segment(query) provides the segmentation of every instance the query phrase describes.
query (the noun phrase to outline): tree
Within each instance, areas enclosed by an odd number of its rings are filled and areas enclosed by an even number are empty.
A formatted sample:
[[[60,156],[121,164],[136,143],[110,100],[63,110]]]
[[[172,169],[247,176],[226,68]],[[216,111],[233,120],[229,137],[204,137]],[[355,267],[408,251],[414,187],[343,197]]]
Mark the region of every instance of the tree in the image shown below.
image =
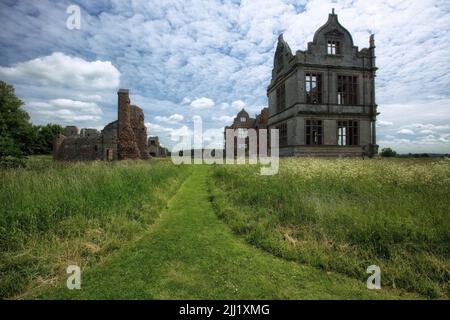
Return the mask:
[[[22,109],[23,103],[15,94],[14,87],[0,80],[0,166],[5,167],[16,167],[24,164],[24,159],[27,155],[36,154],[50,154],[52,151],[53,138],[64,131],[60,125],[52,124],[48,124],[44,126],[32,125],[28,113]]]
[[[30,141],[30,134],[32,130],[32,126],[30,122],[28,113],[22,109],[23,102],[15,95],[14,87],[0,80],[0,158],[10,156],[18,158],[23,157],[29,153]]]
[[[395,157],[397,154],[397,152],[390,148],[383,148],[381,152],[381,156],[384,157]]]

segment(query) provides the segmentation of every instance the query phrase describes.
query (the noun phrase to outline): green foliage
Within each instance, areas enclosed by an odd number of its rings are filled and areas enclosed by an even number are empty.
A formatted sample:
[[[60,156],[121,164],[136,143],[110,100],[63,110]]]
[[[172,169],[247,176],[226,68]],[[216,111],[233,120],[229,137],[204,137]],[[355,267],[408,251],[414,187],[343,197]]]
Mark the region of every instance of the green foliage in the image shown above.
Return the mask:
[[[38,280],[46,282],[58,275],[64,274],[64,269],[70,261],[79,265],[92,264],[115,251],[126,243],[142,234],[155,220],[168,201],[188,174],[187,167],[175,167],[168,161],[113,162],[67,163],[52,162],[51,157],[31,156],[25,169],[11,170],[0,170],[0,252],[0,297],[7,297],[22,292],[33,282],[36,286]]]
[[[31,132],[32,138],[31,154],[37,155],[44,154],[52,154],[53,142],[54,138],[59,134],[62,134],[64,130],[62,126],[55,124],[48,124],[44,126],[38,126],[34,125]]]
[[[29,121],[29,116],[27,112],[22,109],[23,103],[15,94],[14,87],[0,80],[0,167],[12,167],[23,166],[25,156],[35,154],[51,154],[53,141],[54,137],[63,132],[63,128],[59,125],[55,124],[48,124],[44,126],[32,125]]]
[[[397,154],[397,152],[390,148],[383,148],[380,153],[382,157],[395,157]]]
[[[0,158],[10,156],[20,158],[29,153],[28,145],[29,141],[29,134],[32,128],[29,122],[29,116],[22,108],[23,103],[15,94],[14,87],[0,80]]]
[[[450,250],[450,221],[448,217],[450,178],[450,162],[446,160],[409,159],[337,160],[302,159],[283,159],[280,164],[280,171],[278,175],[268,177],[259,175],[257,168],[246,166],[216,166],[213,175],[215,183],[212,187],[212,200],[218,215],[249,242],[280,257],[308,264],[330,272],[334,271],[354,277],[362,281],[367,278],[366,267],[375,264],[382,268],[382,286],[401,288],[419,293],[431,298],[448,297],[450,274],[449,254]]]

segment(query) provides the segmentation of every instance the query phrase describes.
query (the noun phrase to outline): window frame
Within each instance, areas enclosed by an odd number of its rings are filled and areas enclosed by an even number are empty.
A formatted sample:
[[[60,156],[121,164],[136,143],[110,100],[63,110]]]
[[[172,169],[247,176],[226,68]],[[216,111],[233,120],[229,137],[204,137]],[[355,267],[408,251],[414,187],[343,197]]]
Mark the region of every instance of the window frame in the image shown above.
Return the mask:
[[[323,138],[324,134],[323,120],[319,119],[305,119],[305,145],[323,145]]]
[[[326,51],[328,55],[341,55],[341,42],[337,40],[333,40],[329,39],[331,40],[327,40],[327,51]]]
[[[337,101],[336,101],[338,105],[358,105],[358,75],[337,75],[336,92],[336,97]]]
[[[342,147],[349,146],[360,146],[360,120],[337,120],[337,145]],[[346,129],[341,131],[340,129]]]
[[[316,72],[306,72],[304,77],[305,81],[305,99],[306,103],[311,104],[322,104],[322,97],[323,99],[322,90],[322,73]],[[313,85],[315,82],[315,88],[317,88],[314,93],[313,89]],[[312,79],[315,78],[315,80]]]

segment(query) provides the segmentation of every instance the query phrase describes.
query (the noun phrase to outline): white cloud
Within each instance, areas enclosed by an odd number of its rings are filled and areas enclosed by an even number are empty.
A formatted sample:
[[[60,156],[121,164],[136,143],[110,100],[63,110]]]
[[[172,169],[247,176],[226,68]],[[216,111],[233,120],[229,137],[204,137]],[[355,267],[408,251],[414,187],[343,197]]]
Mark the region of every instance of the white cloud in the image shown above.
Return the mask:
[[[414,135],[414,131],[413,131],[410,129],[402,129],[398,131],[397,132],[397,133],[405,135]]]
[[[215,104],[213,100],[209,98],[203,97],[202,98],[196,99],[195,100],[191,102],[190,106],[195,109],[205,109],[213,107]]]
[[[237,101],[233,101],[231,105],[234,109],[240,110],[246,107],[245,101],[244,103],[242,100],[235,100]]]
[[[38,116],[50,120],[47,122],[55,122],[68,125],[69,124],[76,124],[79,122],[97,122],[102,119],[103,111],[96,103],[90,102],[76,101],[68,99],[55,99],[47,102],[43,101],[38,101],[27,103],[25,107],[33,116]]]
[[[154,117],[155,121],[160,122],[171,124],[174,124],[184,120],[184,118],[182,115],[178,114],[174,114],[168,117],[164,116],[156,116]]]
[[[233,116],[221,115],[223,116],[214,116],[213,115],[212,120],[218,122],[223,125],[229,125],[233,122],[234,118]]]
[[[381,120],[377,121],[377,127],[388,127],[393,126],[393,122],[389,121],[386,121]]]
[[[10,81],[21,83],[43,86],[59,86],[77,88],[91,91],[117,88],[120,83],[120,72],[114,67],[110,61],[94,61],[90,62],[80,58],[68,56],[59,52],[55,52],[49,56],[41,57],[24,62],[18,63],[10,67],[0,67],[0,76]]]

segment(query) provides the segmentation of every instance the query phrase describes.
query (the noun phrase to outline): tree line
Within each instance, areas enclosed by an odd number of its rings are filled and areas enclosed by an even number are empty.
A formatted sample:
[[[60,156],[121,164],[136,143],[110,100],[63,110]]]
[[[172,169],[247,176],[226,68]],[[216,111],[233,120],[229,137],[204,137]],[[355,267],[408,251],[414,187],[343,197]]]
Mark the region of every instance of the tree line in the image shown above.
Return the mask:
[[[14,87],[6,82],[0,80],[0,166],[6,167],[13,166],[22,166],[27,156],[34,155],[51,154],[53,141],[54,137],[63,132],[63,127],[57,124],[37,125],[33,125],[30,121],[29,114],[22,108],[24,104],[16,95]]]

